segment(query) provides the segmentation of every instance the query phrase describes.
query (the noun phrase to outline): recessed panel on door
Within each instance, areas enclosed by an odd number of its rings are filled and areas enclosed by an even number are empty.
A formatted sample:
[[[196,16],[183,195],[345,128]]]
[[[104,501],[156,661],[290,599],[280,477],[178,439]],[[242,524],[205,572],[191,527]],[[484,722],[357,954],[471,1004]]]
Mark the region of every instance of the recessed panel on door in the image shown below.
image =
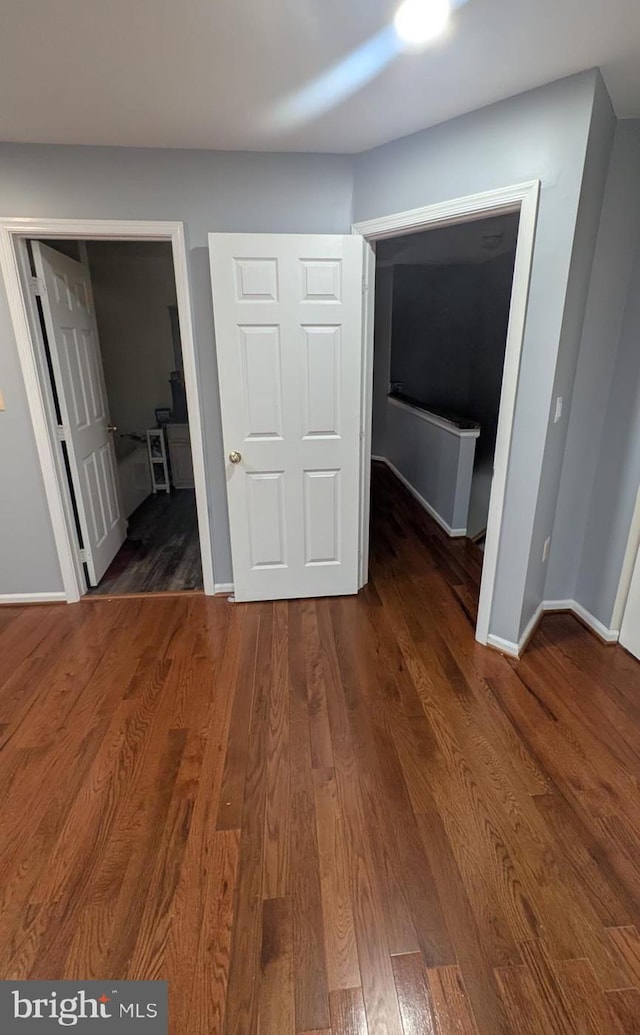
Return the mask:
[[[117,477],[113,462],[113,453],[111,443],[107,442],[100,450],[98,454],[99,472],[101,480],[101,494],[104,502],[106,523],[109,529],[113,529],[121,517],[118,499],[115,489]]]
[[[235,260],[235,275],[236,297],[237,301],[257,301],[261,302],[270,301],[278,301],[278,261],[274,258],[244,258]]]
[[[55,302],[66,308],[70,311],[72,310],[72,305],[66,277],[54,271],[53,276],[54,296]]]
[[[95,452],[82,461],[82,467],[85,483],[87,498],[89,502],[90,520],[90,529],[92,533],[92,544],[98,548],[105,539],[108,531],[102,491],[102,480]]]
[[[70,416],[74,421],[76,430],[81,430],[89,427],[89,406],[86,391],[86,358],[84,345],[76,329],[62,327],[60,331],[63,358],[67,365],[70,383]]]
[[[331,302],[336,303],[342,301],[342,262],[338,259],[302,259],[301,263],[302,281],[302,300],[312,302]]]
[[[242,380],[245,414],[245,439],[279,439],[282,435],[282,377],[280,347],[280,330],[278,326],[239,326]]]
[[[79,312],[88,313],[90,309],[86,285],[80,279],[68,281],[68,288],[70,304],[71,308]]]
[[[303,399],[303,433],[305,438],[323,437],[340,437],[339,423],[340,415],[340,366],[341,326],[321,325],[303,327],[304,340],[303,369],[304,384]]]
[[[326,471],[304,471],[304,541],[306,565],[334,565],[340,563],[340,472],[335,470]]]
[[[106,400],[100,378],[97,357],[99,353],[97,345],[94,341],[92,332],[80,332],[82,346],[83,364],[86,370],[87,390],[86,394],[88,398],[92,417],[94,421],[107,420],[107,416],[105,406]]]
[[[249,528],[250,562],[252,569],[282,567],[287,566],[284,494],[284,471],[273,472],[247,473],[247,516]]]

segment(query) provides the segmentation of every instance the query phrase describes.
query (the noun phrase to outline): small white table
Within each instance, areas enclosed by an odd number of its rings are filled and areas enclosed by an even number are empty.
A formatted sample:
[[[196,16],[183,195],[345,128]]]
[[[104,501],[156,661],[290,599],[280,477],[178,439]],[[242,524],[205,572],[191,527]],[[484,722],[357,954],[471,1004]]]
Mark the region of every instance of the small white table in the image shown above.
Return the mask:
[[[164,432],[162,428],[147,429],[146,434],[150,468],[152,477],[152,488],[154,494],[160,491],[170,493],[171,489]]]

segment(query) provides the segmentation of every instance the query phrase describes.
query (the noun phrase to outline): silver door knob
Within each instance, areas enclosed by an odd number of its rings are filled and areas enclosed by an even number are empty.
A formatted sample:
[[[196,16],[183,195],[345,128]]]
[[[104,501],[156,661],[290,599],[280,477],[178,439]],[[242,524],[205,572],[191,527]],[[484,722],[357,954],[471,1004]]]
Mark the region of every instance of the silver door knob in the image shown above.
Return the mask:
[[[229,457],[229,461],[233,464],[237,464],[241,462],[242,458],[241,454],[237,451],[230,451]]]
[[[107,426],[107,430],[109,433],[113,433],[117,432],[118,428],[114,425],[112,424],[108,424]]]

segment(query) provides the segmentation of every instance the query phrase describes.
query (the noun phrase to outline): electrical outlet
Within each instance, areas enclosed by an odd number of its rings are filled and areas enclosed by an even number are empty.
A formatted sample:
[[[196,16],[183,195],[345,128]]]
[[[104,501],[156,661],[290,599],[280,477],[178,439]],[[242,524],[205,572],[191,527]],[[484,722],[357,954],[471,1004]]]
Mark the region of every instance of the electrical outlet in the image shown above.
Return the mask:
[[[554,417],[554,423],[557,424],[560,420],[562,416],[563,406],[563,397],[559,396],[556,400],[555,412]]]
[[[550,536],[546,538],[544,543],[542,557],[542,562],[544,563],[547,561],[549,554],[551,542],[551,538]]]

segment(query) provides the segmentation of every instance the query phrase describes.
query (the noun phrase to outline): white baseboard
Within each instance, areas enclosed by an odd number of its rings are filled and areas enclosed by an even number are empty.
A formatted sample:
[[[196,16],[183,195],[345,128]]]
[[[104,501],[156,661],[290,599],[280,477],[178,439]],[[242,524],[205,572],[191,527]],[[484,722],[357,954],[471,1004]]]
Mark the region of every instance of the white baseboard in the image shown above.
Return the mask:
[[[516,659],[520,657],[521,651],[519,644],[502,638],[493,634],[489,633],[487,637],[487,645],[488,645],[505,654]]]
[[[517,659],[521,656],[539,621],[544,614],[562,611],[566,611],[572,613],[583,621],[587,626],[593,630],[600,639],[607,643],[617,643],[619,638],[619,630],[613,630],[608,628],[579,603],[572,599],[564,600],[545,600],[537,608],[519,639],[518,643],[506,640],[490,633],[488,637],[488,644],[506,654]]]
[[[492,634],[488,635],[487,640],[488,644],[506,654],[515,658],[519,658],[524,650],[536,627],[545,609],[544,604],[540,604],[527,624],[517,643],[516,642],[507,640]]]
[[[234,589],[234,583],[214,583],[214,594],[224,594],[233,593]]]
[[[0,605],[21,605],[41,603],[66,602],[66,596],[63,590],[59,592],[25,593],[11,594],[0,594]]]
[[[387,457],[372,456],[372,460],[377,460],[384,463],[402,483],[421,506],[451,538],[465,537],[467,533],[467,528],[457,529],[452,528],[445,520],[421,495]]]

